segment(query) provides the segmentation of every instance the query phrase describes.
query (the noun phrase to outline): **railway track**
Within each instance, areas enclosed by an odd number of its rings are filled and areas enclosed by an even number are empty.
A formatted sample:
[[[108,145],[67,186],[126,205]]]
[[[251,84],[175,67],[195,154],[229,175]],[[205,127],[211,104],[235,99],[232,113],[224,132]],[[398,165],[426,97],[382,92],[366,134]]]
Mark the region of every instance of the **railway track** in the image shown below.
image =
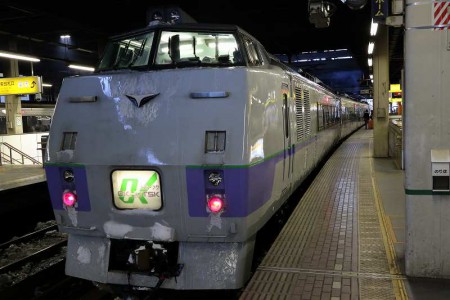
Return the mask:
[[[86,299],[113,299],[110,294],[95,287],[92,282],[71,277],[65,275],[64,271],[67,240],[67,235],[62,233],[58,232],[57,225],[50,221],[50,225],[19,237],[10,240],[0,245],[0,299],[4,300],[57,299],[73,300]]]
[[[67,241],[66,235],[59,233],[56,225],[51,225],[20,237],[11,240],[0,245],[0,299],[29,299],[39,292],[40,284],[44,284],[52,276],[64,274],[64,258]]]

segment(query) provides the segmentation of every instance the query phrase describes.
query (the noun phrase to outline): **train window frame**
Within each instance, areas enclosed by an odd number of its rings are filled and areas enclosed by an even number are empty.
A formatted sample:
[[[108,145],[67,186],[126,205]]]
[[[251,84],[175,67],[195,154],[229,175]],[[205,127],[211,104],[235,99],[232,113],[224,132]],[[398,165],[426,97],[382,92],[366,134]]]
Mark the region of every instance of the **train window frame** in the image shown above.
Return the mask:
[[[151,61],[153,45],[157,35],[155,31],[148,31],[148,32],[125,36],[123,37],[110,40],[107,45],[98,66],[98,71],[125,69],[127,69],[147,67]]]
[[[246,50],[246,54],[248,65],[253,66],[258,66],[262,65],[260,54],[258,50],[257,43],[255,42],[250,38],[246,36],[243,36],[243,41],[244,47]]]

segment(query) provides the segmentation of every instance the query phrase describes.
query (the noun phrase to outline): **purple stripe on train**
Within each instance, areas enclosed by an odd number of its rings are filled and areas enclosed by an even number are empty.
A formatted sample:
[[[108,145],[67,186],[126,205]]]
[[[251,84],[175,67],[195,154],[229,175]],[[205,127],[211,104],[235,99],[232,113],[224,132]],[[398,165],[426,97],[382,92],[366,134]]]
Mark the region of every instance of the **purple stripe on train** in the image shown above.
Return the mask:
[[[250,214],[262,206],[271,198],[274,181],[275,165],[283,156],[278,156],[277,158],[271,159],[257,165],[249,167],[235,168],[227,168],[223,169],[223,187],[225,191],[226,199],[226,210],[220,217],[243,217]],[[207,217],[209,214],[206,209],[206,201],[205,190],[209,188],[205,182],[205,171],[216,169],[207,168],[200,168],[186,168],[187,187],[189,207],[189,215],[192,217]]]
[[[291,149],[261,163],[253,166],[237,168],[225,168],[220,172],[223,172],[223,185],[226,197],[226,208],[220,217],[243,217],[247,216],[265,204],[271,198],[274,183],[275,167],[277,163],[283,160],[286,153],[286,157],[291,156],[307,145],[316,140],[316,138],[312,138],[297,145],[293,145]],[[192,217],[207,217],[209,214],[206,208],[206,196],[205,194],[210,187],[204,175],[208,170],[215,170],[218,168],[213,168],[187,167],[186,172],[187,188],[189,207],[189,215]]]

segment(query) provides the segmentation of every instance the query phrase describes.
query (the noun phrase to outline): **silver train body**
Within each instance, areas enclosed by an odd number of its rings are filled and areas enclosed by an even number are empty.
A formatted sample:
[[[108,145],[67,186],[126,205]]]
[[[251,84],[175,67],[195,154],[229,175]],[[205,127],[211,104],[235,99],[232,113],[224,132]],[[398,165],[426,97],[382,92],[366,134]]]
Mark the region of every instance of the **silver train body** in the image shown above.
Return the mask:
[[[112,38],[98,69],[91,75],[64,78],[53,117],[47,149],[45,169],[55,217],[61,232],[69,233],[65,274],[101,283],[146,288],[160,287],[168,289],[240,289],[249,280],[256,234],[338,141],[363,125],[362,115],[367,105],[334,94],[320,85],[298,74],[272,57],[257,40],[237,26],[187,24],[183,25],[158,25]]]

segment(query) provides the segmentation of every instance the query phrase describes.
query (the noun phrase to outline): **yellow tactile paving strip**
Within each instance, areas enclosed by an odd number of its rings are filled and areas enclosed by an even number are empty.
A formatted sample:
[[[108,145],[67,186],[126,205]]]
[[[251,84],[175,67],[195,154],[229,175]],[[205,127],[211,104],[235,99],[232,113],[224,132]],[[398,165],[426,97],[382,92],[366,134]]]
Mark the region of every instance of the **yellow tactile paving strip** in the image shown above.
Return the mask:
[[[359,278],[360,299],[395,299],[395,293],[391,278],[389,278],[390,272],[388,257],[385,247],[385,243],[384,236],[381,230],[380,221],[378,213],[374,187],[372,183],[370,160],[364,158],[370,156],[369,147],[365,147],[361,152],[361,162],[359,168],[359,175],[358,179],[359,191],[358,212],[359,220],[358,224],[359,236],[359,273],[372,273],[379,276],[387,275],[382,278],[378,278],[375,276],[363,278]]]
[[[404,299],[402,290],[402,277],[395,272],[387,236],[384,232],[383,213],[379,203],[371,165],[371,135],[365,130],[359,130],[343,143],[326,163],[304,195],[239,299],[328,299],[332,300],[345,299]]]

